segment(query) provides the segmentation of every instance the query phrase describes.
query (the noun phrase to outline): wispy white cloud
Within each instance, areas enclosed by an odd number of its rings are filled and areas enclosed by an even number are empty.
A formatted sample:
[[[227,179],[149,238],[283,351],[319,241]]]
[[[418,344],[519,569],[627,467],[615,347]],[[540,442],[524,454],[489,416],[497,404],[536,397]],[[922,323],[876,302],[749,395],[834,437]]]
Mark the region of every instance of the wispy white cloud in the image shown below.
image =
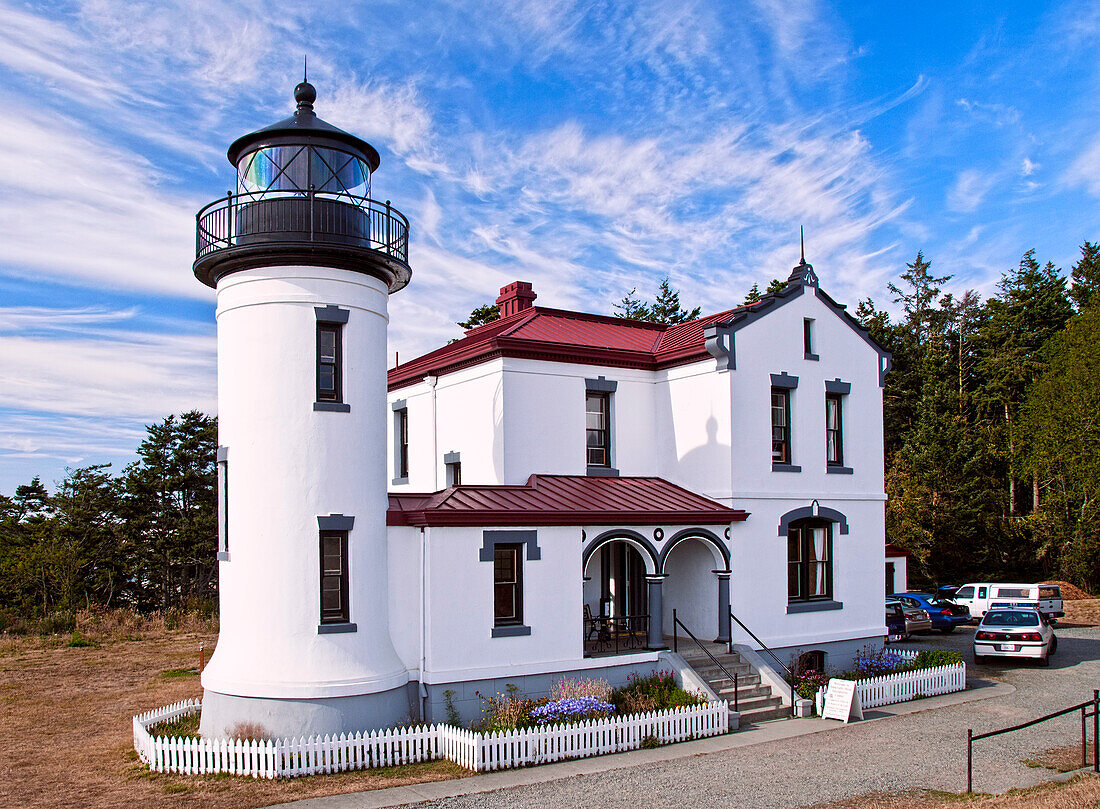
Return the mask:
[[[995,184],[996,178],[988,173],[974,169],[968,169],[959,173],[953,186],[948,193],[947,200],[948,205],[952,210],[960,212],[971,212],[976,210],[982,203],[986,196]]]
[[[1072,187],[1082,187],[1094,197],[1100,197],[1100,136],[1097,136],[1072,162],[1063,176],[1063,182]]]

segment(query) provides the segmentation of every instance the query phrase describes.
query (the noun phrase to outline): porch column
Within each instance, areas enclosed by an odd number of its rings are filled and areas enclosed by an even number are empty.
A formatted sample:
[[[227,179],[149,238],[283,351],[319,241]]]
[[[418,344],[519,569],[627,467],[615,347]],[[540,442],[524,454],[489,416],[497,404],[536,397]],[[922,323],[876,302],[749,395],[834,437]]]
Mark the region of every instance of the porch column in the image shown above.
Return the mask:
[[[730,617],[730,592],[729,588],[731,575],[731,570],[716,570],[715,573],[718,579],[718,636],[714,642],[728,643],[730,639],[731,622]]]
[[[648,575],[645,577],[648,587],[649,630],[648,635],[648,649],[662,649],[667,648],[663,640],[663,582],[668,575]]]

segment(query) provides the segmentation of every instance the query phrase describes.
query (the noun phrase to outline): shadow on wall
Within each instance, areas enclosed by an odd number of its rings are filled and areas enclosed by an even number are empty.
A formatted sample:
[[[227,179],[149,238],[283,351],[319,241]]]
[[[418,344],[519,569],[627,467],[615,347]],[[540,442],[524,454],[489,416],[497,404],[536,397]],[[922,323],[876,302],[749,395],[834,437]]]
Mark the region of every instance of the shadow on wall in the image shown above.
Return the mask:
[[[721,443],[717,440],[718,422],[712,414],[707,420],[705,426],[707,438],[705,443],[692,449],[679,457],[677,473],[671,480],[702,494],[718,491],[729,491],[732,466],[730,445]]]

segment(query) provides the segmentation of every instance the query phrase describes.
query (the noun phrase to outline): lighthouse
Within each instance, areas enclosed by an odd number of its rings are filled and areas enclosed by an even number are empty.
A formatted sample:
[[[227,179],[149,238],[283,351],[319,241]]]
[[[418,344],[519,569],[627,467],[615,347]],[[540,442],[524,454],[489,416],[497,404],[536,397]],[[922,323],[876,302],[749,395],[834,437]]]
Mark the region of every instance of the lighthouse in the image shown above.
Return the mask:
[[[386,527],[386,351],[389,295],[409,284],[408,221],[388,203],[371,199],[372,179],[381,159],[367,142],[320,119],[314,112],[316,89],[305,80],[293,90],[297,108],[291,117],[236,139],[227,155],[236,172],[236,189],[198,211],[195,277],[216,290],[219,441],[218,449],[220,634],[216,650],[203,673],[202,735],[219,736],[247,724],[275,736],[341,732],[387,726],[410,716],[409,674],[390,637]]]

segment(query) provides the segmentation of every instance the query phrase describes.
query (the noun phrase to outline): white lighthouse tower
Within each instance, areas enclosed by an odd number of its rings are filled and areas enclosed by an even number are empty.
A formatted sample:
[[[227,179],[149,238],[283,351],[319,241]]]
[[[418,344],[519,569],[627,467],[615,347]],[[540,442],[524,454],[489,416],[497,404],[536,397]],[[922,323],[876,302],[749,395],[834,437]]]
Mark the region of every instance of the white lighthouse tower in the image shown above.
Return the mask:
[[[218,735],[250,722],[280,736],[358,730],[391,724],[410,715],[409,672],[393,650],[388,619],[385,468],[387,299],[409,282],[407,219],[389,205],[370,200],[371,178],[380,156],[368,143],[319,119],[314,112],[315,88],[304,80],[293,92],[298,105],[294,116],[235,140],[227,154],[237,173],[237,189],[199,212],[195,277],[217,290],[220,543],[220,638],[203,676],[202,734]]]

